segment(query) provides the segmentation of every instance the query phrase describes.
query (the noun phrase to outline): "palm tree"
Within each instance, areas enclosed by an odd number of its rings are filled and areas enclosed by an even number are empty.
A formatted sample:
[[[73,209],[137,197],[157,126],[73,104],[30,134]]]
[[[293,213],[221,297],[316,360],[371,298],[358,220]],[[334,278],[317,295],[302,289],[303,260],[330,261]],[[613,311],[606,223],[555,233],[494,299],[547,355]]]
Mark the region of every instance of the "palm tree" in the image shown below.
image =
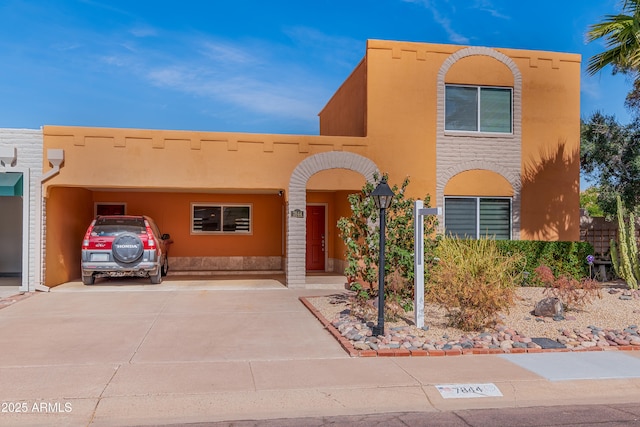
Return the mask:
[[[590,42],[604,38],[607,50],[590,58],[587,67],[587,72],[592,75],[609,65],[613,65],[613,72],[633,73],[640,70],[640,0],[623,0],[622,13],[615,15],[607,15],[603,22],[592,25],[587,33],[587,41]]]

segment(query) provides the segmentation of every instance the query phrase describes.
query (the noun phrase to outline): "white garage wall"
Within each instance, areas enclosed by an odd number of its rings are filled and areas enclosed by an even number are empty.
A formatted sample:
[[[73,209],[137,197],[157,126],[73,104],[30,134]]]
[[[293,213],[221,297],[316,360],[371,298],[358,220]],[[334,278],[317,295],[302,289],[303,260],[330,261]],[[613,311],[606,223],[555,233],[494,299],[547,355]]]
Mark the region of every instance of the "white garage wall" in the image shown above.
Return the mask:
[[[28,264],[27,271],[23,271],[23,288],[27,283],[29,290],[34,290],[36,284],[40,282],[40,260],[41,248],[39,207],[41,203],[39,188],[43,162],[43,134],[41,129],[36,130],[30,129],[16,129],[0,128],[0,147],[15,147],[17,151],[17,161],[14,167],[5,168],[6,171],[29,173],[29,189],[25,185],[23,197],[28,197],[28,204],[23,200],[23,205],[29,205],[29,211],[23,216],[28,219],[27,233],[23,238],[23,248],[27,248],[27,252]]]

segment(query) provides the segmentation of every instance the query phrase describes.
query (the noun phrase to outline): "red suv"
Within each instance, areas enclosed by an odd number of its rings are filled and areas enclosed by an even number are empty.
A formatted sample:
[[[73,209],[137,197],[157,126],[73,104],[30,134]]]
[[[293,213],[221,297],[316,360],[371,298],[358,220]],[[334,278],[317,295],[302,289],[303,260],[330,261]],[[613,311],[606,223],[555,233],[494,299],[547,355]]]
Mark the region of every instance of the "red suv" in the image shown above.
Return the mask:
[[[94,283],[96,277],[117,277],[128,276],[149,277],[152,284],[159,284],[168,271],[168,249],[171,242],[169,234],[160,234],[158,227],[152,219],[146,216],[134,216],[114,215],[112,216],[98,216],[89,226],[82,242],[82,280],[85,285],[90,285]]]

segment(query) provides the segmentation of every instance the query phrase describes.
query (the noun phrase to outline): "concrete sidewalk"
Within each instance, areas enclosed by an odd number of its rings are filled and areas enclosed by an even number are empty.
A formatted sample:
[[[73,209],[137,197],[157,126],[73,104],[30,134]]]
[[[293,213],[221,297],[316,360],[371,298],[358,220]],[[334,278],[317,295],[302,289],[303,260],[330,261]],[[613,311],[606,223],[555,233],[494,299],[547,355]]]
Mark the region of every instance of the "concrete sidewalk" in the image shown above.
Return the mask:
[[[338,416],[390,413],[432,413],[489,408],[512,408],[541,406],[637,403],[640,397],[640,372],[636,372],[636,363],[640,363],[640,352],[617,352],[616,364],[629,362],[629,376],[616,378],[553,380],[505,357],[486,355],[415,358],[351,358],[297,298],[331,293],[337,290],[289,290],[277,282],[231,281],[225,284],[203,281],[182,285],[180,280],[170,280],[155,288],[134,281],[88,288],[74,282],[55,288],[49,293],[38,293],[0,310],[0,425],[44,425],[99,426],[203,423],[221,421]],[[436,385],[494,383],[502,397],[444,398]],[[604,366],[610,361],[605,351],[598,360]],[[591,371],[598,363],[585,365]]]

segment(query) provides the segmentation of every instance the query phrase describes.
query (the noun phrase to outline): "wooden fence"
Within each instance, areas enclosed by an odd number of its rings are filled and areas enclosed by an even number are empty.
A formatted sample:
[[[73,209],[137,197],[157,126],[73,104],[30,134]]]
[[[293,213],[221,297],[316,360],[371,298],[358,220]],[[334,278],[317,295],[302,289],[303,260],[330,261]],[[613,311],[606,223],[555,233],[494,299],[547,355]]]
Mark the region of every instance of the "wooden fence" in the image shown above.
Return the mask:
[[[610,242],[612,239],[617,240],[618,227],[616,219],[609,221],[602,217],[598,217],[592,218],[583,213],[580,223],[580,240],[591,243],[594,248],[594,254],[596,259],[605,260],[610,260]],[[640,222],[636,221],[636,239],[640,239]]]

